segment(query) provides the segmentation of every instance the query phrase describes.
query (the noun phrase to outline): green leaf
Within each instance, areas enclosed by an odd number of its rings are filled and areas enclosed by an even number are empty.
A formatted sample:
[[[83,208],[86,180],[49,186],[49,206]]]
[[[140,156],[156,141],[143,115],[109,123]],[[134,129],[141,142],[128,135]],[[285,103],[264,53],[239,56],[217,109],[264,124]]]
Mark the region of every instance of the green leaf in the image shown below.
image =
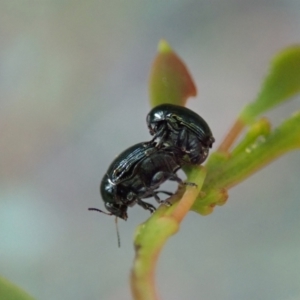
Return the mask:
[[[227,159],[221,158],[219,166],[214,163],[207,165],[207,175],[201,193],[195,202],[192,209],[201,214],[207,210],[207,208],[212,208],[216,205],[221,205],[226,199],[225,195],[227,190],[244,180],[260,169],[284,154],[290,151],[300,148],[300,111],[293,114],[293,115],[267,136],[256,140],[242,151],[239,151],[234,155]]]
[[[196,96],[196,87],[186,67],[182,61],[173,51],[168,43],[165,40],[161,40],[158,46],[158,53],[153,63],[150,74],[149,87],[151,107],[152,107],[165,103],[180,105],[184,106],[188,97]]]
[[[0,299],[7,300],[34,300],[34,298],[30,296],[25,292],[15,285],[3,277],[0,276]]]
[[[300,44],[286,48],[274,57],[271,63],[270,71],[263,84],[260,92],[256,100],[245,107],[240,116],[240,117],[245,123],[250,124],[262,113],[285,101],[300,92]]]

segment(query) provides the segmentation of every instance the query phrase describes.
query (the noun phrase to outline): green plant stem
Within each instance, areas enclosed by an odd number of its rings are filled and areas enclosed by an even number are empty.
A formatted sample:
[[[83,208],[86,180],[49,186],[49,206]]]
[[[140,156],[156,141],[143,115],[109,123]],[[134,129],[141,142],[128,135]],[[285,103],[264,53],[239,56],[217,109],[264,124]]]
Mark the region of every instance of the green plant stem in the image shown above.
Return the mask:
[[[133,296],[135,300],[156,300],[158,297],[155,288],[154,276],[157,262],[160,252],[168,239],[179,230],[180,223],[189,211],[191,208],[201,188],[205,178],[206,172],[205,168],[199,167],[189,171],[188,181],[196,183],[197,187],[188,186],[182,197],[182,189],[168,200],[172,203],[172,206],[168,207],[164,205],[160,206],[154,214],[144,223],[137,228],[134,245],[136,252],[134,263],[131,274],[131,288]]]

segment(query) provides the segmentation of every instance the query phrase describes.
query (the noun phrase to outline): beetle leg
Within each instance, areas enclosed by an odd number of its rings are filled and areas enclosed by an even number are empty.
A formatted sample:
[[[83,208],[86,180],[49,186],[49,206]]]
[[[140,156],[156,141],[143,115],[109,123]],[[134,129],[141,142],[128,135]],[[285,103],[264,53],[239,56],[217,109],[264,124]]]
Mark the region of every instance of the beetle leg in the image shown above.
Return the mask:
[[[160,125],[160,127],[151,140],[150,143],[152,143],[158,138],[159,138],[159,142],[158,140],[156,147],[160,147],[163,142],[164,142],[166,138],[167,132],[165,129],[166,129],[166,125],[164,124],[163,123],[161,127]]]
[[[184,184],[182,180],[175,174],[171,174],[173,173],[169,174],[168,178],[169,180],[178,182],[181,186],[182,185]]]
[[[167,139],[168,132],[165,130],[159,138],[159,140],[157,142],[156,147],[158,148],[162,147],[161,146]]]
[[[184,182],[175,174],[170,174],[169,180],[175,181],[179,183],[179,185],[185,185],[197,187],[197,184],[190,182]]]
[[[179,132],[177,141],[177,145],[183,152],[187,153],[190,152],[186,150],[187,146],[188,136],[188,132],[186,128],[181,128],[183,129]]]
[[[171,206],[171,203],[169,201],[165,200],[161,200],[158,196],[157,194],[158,192],[159,191],[155,192],[154,191],[153,196],[158,203],[161,204],[168,206]]]
[[[140,199],[138,199],[137,202],[137,204],[144,208],[144,209],[149,210],[151,214],[156,210],[156,209],[152,204],[145,202]]]
[[[197,184],[192,182],[183,182],[184,185],[190,186],[197,187]]]
[[[158,193],[156,194],[161,193],[168,195],[169,196],[171,196],[175,194],[167,191],[161,190],[162,191],[157,191],[154,193]]]
[[[175,181],[182,185],[185,184],[176,174],[167,172],[160,171],[155,174],[152,179],[151,184],[152,187],[157,187],[157,188],[163,183],[167,180]],[[167,194],[169,192],[163,192]]]
[[[174,173],[170,173],[161,171],[155,174],[152,179],[151,186],[158,186],[164,182],[166,180],[176,181],[177,182],[182,185],[183,184],[184,184],[182,180]]]
[[[176,134],[178,133],[178,127],[177,129],[172,126],[173,124],[172,123],[168,122],[167,125],[168,129],[172,132]],[[176,125],[176,121],[174,124],[175,125]]]

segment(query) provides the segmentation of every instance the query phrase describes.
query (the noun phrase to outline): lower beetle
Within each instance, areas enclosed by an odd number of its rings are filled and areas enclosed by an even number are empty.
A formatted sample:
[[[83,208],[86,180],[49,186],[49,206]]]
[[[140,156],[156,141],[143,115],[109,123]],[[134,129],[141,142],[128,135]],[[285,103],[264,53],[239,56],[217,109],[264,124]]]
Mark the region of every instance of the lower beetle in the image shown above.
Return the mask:
[[[212,146],[215,140],[209,127],[205,120],[191,110],[185,107],[169,104],[162,104],[152,109],[147,116],[146,120],[151,135],[154,135],[152,141],[157,141],[157,147],[161,147],[164,143],[170,146],[178,147],[188,158],[185,162],[193,164],[201,164],[207,158],[209,150]]]
[[[128,219],[127,210],[128,207],[137,204],[151,212],[155,212],[155,207],[151,204],[143,201],[142,199],[153,197],[160,203],[170,204],[166,201],[161,200],[158,196],[159,193],[164,193],[172,196],[172,193],[157,190],[161,184],[168,180],[172,180],[182,184],[183,182],[176,174],[183,164],[180,158],[181,153],[180,149],[172,147],[165,147],[159,148],[153,143],[143,142],[145,143],[139,143],[129,148],[123,152],[113,161],[103,179],[100,186],[100,192],[109,215],[114,215],[124,220]],[[186,182],[183,184],[194,185],[196,184]],[[91,208],[90,210],[100,210]]]

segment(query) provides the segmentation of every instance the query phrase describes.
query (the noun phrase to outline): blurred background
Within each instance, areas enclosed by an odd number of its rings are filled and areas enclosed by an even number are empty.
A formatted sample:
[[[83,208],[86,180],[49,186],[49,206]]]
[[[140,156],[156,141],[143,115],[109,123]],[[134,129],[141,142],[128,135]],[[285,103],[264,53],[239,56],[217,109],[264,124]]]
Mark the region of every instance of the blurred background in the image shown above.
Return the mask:
[[[134,254],[132,240],[135,227],[149,217],[148,212],[136,206],[129,210],[129,221],[119,221],[122,246],[118,249],[114,222],[114,218],[88,211],[88,207],[104,208],[99,193],[99,183],[114,157],[129,146],[150,139],[144,118],[150,109],[147,83],[149,71],[159,40],[165,38],[188,66],[198,88],[198,97],[188,102],[188,106],[196,111],[209,123],[218,144],[244,105],[254,99],[273,55],[286,46],[300,42],[300,4],[299,0],[253,1],[244,0],[100,1],[24,1],[2,0],[0,6],[0,273],[39,299],[47,300],[90,299],[130,299],[129,274]],[[300,299],[300,194],[299,175],[300,153],[293,152],[277,161],[231,191],[229,201],[225,206],[216,208],[213,214],[203,217],[191,212],[183,222],[180,232],[169,241],[160,259],[157,280],[160,296],[165,300],[190,299],[228,300],[237,299],[278,299],[293,300]],[[299,97],[267,115],[275,127],[299,107]]]

